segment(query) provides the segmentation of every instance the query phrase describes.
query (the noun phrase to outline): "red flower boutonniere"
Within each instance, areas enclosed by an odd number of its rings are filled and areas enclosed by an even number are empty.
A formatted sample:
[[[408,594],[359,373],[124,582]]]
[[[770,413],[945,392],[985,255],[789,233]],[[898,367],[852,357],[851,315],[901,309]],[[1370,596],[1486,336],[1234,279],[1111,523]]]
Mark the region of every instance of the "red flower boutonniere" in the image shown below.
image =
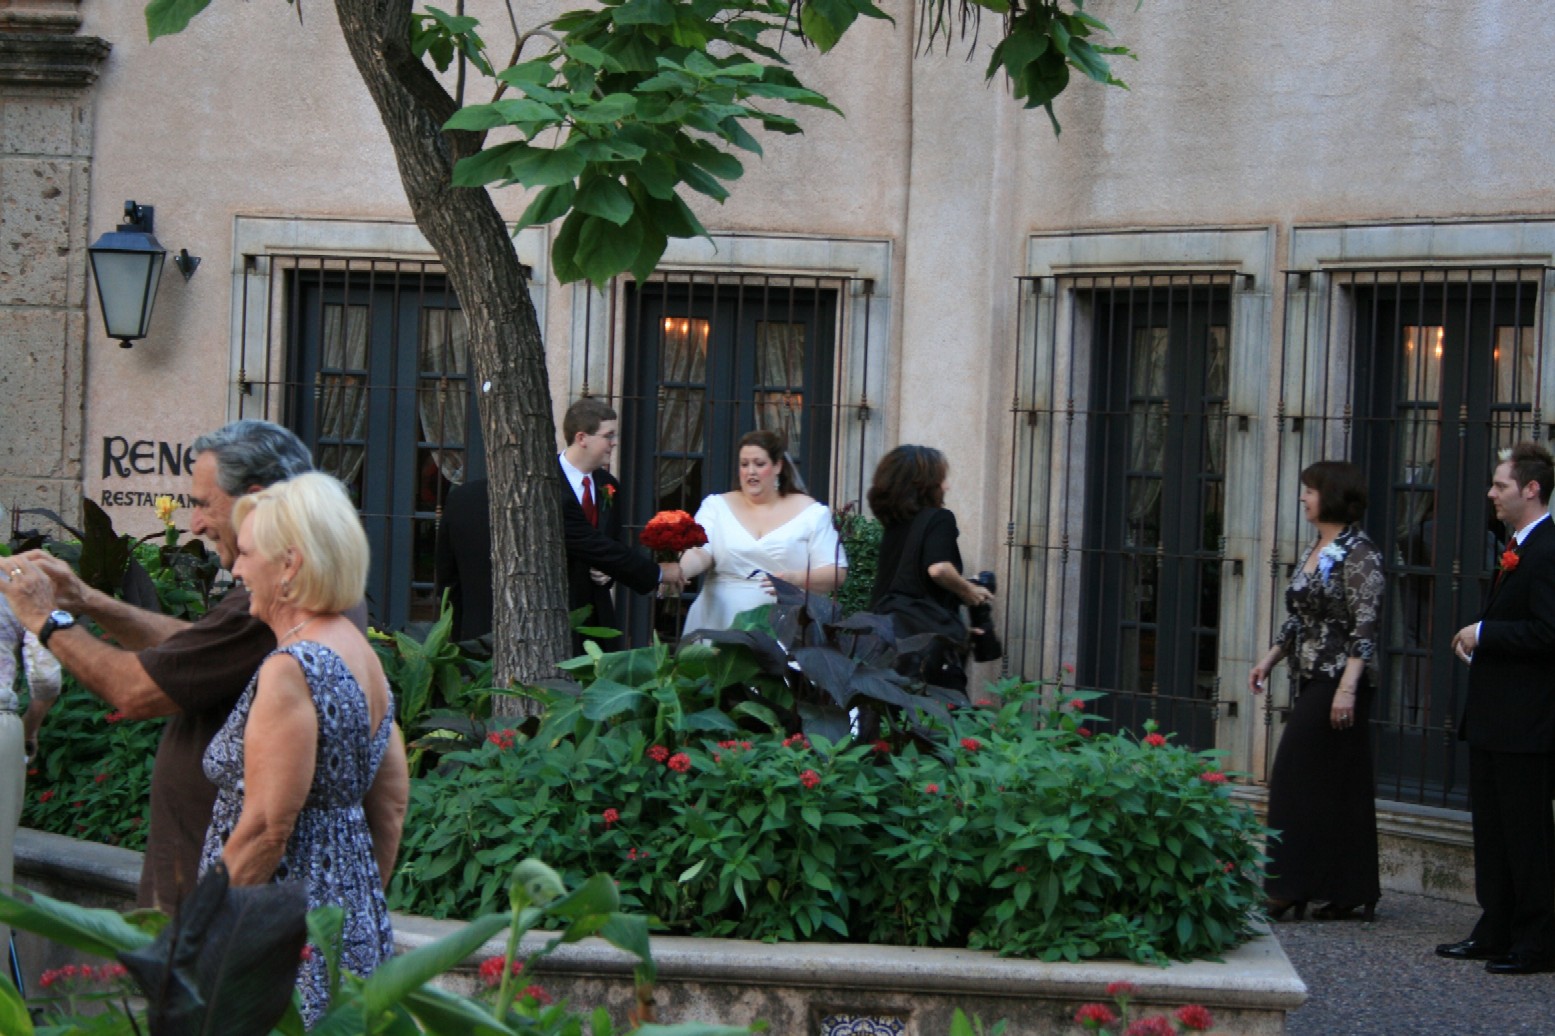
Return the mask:
[[[599,508],[601,511],[606,510],[612,505],[616,494],[616,486],[613,484],[606,484],[603,486],[604,492],[603,496],[599,503]]]
[[[1520,558],[1515,547],[1509,547],[1501,556],[1499,560],[1498,567],[1499,572],[1504,575],[1508,575],[1515,570],[1519,563]]]

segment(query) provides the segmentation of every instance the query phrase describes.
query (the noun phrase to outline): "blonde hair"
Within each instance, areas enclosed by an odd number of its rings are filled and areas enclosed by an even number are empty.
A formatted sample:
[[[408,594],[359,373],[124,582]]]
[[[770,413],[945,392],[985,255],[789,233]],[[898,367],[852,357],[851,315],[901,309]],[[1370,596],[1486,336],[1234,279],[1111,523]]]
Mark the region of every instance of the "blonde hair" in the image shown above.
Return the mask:
[[[232,513],[233,529],[238,530],[251,517],[250,533],[254,548],[268,560],[279,560],[290,550],[297,550],[302,564],[292,580],[289,600],[299,608],[322,613],[341,612],[359,603],[364,596],[371,554],[362,524],[344,486],[331,476],[316,472],[303,474],[235,500]]]

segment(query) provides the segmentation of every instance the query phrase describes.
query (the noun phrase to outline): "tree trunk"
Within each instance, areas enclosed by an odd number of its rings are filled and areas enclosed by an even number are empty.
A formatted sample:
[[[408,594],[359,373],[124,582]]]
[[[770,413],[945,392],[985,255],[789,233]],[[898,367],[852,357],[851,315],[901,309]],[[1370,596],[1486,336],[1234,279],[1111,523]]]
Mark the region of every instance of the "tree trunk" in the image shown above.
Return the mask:
[[[546,362],[537,317],[508,229],[485,188],[458,188],[451,183],[455,161],[482,148],[482,134],[442,131],[441,126],[457,110],[454,100],[408,46],[412,0],[336,0],[340,25],[356,65],[384,120],[415,221],[440,257],[468,322],[471,360],[485,443],[490,484],[496,685],[554,676],[554,664],[570,653],[556,435]]]

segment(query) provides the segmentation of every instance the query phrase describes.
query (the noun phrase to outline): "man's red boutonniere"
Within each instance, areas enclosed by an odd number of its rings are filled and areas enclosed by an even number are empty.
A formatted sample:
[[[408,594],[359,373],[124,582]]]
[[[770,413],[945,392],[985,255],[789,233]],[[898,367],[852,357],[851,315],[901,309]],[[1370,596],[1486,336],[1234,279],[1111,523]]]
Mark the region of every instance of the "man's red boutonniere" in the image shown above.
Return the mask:
[[[599,505],[601,510],[608,509],[613,503],[617,487],[613,484],[606,484],[604,487],[604,495]]]
[[[1515,570],[1519,563],[1519,555],[1515,547],[1510,547],[1500,556],[1498,567],[1499,571],[1504,575],[1509,574]]]

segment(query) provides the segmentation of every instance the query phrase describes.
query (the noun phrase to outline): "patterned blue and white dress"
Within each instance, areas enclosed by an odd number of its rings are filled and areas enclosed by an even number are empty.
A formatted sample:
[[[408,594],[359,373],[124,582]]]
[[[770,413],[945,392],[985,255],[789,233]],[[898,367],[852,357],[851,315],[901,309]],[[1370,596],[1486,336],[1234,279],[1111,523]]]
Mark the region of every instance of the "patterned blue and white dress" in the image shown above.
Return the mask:
[[[370,719],[366,695],[341,657],[322,643],[303,641],[278,651],[295,657],[302,669],[319,717],[316,767],[311,788],[272,881],[305,880],[309,909],[335,904],[345,909],[342,968],[364,977],[392,954],[392,933],[378,868],[362,805],[391,739],[393,701],[375,733],[368,729]],[[219,789],[201,857],[201,873],[220,859],[226,843],[238,823],[244,800],[244,731],[257,687],[257,671],[223,727],[212,740],[203,758],[204,773]],[[311,1027],[328,1007],[327,969],[322,954],[315,953],[303,964],[298,980],[305,1022]]]

